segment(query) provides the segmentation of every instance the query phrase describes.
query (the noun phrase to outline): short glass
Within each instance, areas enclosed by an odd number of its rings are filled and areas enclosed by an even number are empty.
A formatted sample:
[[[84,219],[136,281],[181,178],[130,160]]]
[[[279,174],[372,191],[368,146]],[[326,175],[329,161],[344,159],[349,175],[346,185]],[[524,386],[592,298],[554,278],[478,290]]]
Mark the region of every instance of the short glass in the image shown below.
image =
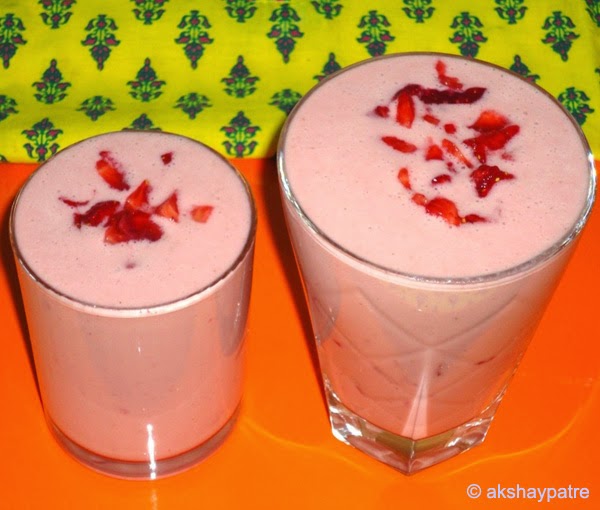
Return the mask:
[[[48,426],[62,447],[80,462],[97,471],[120,478],[153,479],[186,470],[213,452],[228,436],[238,414],[243,382],[244,339],[250,294],[256,223],[256,212],[251,192],[243,176],[221,156],[199,142],[168,133],[118,132],[88,139],[64,149],[38,168],[21,189],[14,202],[10,222],[10,238],[14,252],[41,397]],[[59,243],[75,242],[61,238],[62,234],[72,235],[71,217],[80,218],[75,234],[82,243],[81,257],[98,257],[98,252],[82,253],[89,248],[115,253],[115,285],[108,286],[105,292],[123,295],[130,284],[143,286],[136,299],[147,300],[147,304],[132,305],[113,303],[100,292],[101,303],[85,299],[86,286],[100,286],[103,275],[82,273],[78,258],[52,261],[51,268],[64,265],[73,280],[83,282],[74,295],[57,285],[58,277],[38,269],[44,267],[44,257],[57,253],[45,237],[40,241],[41,261],[30,262],[39,256],[32,247],[31,208],[40,223],[57,221],[56,234]],[[167,242],[174,229],[185,229],[190,236],[211,237],[211,222],[227,222],[219,217],[229,208],[244,212],[237,220],[246,226],[235,251],[228,252],[225,265],[208,277],[199,289],[190,287],[186,280],[194,278],[195,262],[210,260],[198,247],[183,260],[171,258],[175,253],[167,251],[157,277],[132,273],[144,265],[148,250]],[[114,217],[94,224],[93,201],[102,192],[120,200],[119,211],[139,206],[140,217],[162,227],[165,233],[156,243],[148,239],[156,233],[155,227],[132,242],[102,241],[103,232],[118,222]],[[184,201],[190,187],[176,176],[177,171],[198,173],[185,178],[204,180],[205,189],[215,191],[209,218],[206,206],[194,221]],[[52,184],[59,167],[72,165],[76,161],[70,180],[82,179],[78,197]],[[179,279],[165,285],[188,284],[185,294],[162,302],[163,283],[170,278],[168,264],[178,265]],[[135,166],[137,174],[127,191],[107,173],[106,182],[100,174],[109,167],[125,175]],[[167,199],[159,178],[169,179],[168,192],[178,186],[178,205]],[[47,194],[53,196],[42,198],[51,211],[38,215],[36,194]],[[239,203],[228,203],[227,186],[235,188]],[[151,179],[143,172],[154,167]],[[175,249],[191,250],[185,243]],[[211,168],[201,175],[198,167]],[[206,240],[207,249],[216,247]]]
[[[440,54],[420,53],[384,56],[355,64],[322,81],[302,99],[291,114],[282,131],[278,153],[278,171],[287,225],[303,282],[313,329],[332,431],[336,438],[409,475],[479,445],[485,438],[497,408],[559,280],[590,213],[595,195],[596,180],[590,148],[577,124],[564,112],[569,128],[575,131],[586,178],[583,203],[573,224],[549,246],[517,265],[489,273],[464,276],[415,274],[390,267],[362,256],[360,238],[351,248],[344,244],[342,229],[336,230],[335,239],[327,228],[347,221],[348,211],[353,208],[366,212],[382,206],[376,200],[363,207],[363,201],[369,201],[384,166],[376,157],[387,149],[372,148],[361,118],[344,115],[357,102],[372,126],[385,116],[386,127],[394,124],[397,95],[380,96],[379,89],[369,104],[370,80],[380,79],[385,65],[394,64],[397,78],[402,84],[405,61],[409,67],[421,58],[448,64],[448,72],[438,66],[438,80],[449,85],[453,68],[463,66],[476,81],[480,69],[503,71],[490,64],[465,62],[459,57]],[[361,161],[369,180],[357,179],[356,199],[328,209],[321,217],[315,195],[332,197],[344,186],[353,186],[346,168],[353,165],[354,148],[376,155]],[[398,201],[410,188],[398,173],[399,163],[386,183]],[[358,238],[364,231],[361,224],[344,226]],[[549,102],[563,108],[543,90],[529,83]],[[353,74],[360,74],[361,87],[351,83]],[[313,172],[319,172],[319,179],[304,186]],[[390,96],[392,103],[370,110]],[[429,120],[438,111],[428,105]],[[334,128],[336,121],[347,126],[347,130]],[[398,212],[393,221],[407,221]],[[409,133],[396,125],[396,133]],[[301,197],[296,189],[302,180]],[[335,107],[350,98],[345,107]],[[369,228],[379,228],[375,221]],[[448,137],[449,129],[440,136]]]

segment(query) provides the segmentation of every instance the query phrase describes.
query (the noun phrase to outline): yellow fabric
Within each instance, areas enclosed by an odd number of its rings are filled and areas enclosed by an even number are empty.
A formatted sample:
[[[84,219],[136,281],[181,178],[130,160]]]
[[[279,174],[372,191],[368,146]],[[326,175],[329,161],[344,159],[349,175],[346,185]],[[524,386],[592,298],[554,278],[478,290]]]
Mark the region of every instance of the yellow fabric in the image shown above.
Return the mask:
[[[175,132],[199,139],[230,157],[265,157],[273,154],[279,130],[291,106],[318,81],[333,70],[378,54],[409,51],[439,51],[470,56],[522,72],[561,100],[581,124],[596,154],[600,153],[600,1],[596,0],[353,0],[204,0],[0,0],[0,159],[12,162],[42,161],[61,148],[97,133],[134,127]],[[194,52],[185,52],[185,44],[196,44]],[[106,49],[93,48],[104,40]]]

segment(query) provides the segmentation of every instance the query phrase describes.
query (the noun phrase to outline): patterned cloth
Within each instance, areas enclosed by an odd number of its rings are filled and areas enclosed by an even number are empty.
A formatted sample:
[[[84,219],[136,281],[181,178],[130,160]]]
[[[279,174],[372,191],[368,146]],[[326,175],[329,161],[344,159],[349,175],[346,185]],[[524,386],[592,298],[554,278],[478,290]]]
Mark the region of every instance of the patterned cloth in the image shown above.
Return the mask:
[[[407,51],[442,51],[490,61],[520,73],[547,89],[568,109],[583,128],[596,154],[600,154],[600,0],[287,0],[0,0],[0,160],[12,162],[42,161],[60,149],[83,138],[103,132],[131,128],[177,132],[203,141],[229,157],[263,157],[273,155],[279,130],[287,114],[300,97],[325,76],[345,66],[372,56]]]

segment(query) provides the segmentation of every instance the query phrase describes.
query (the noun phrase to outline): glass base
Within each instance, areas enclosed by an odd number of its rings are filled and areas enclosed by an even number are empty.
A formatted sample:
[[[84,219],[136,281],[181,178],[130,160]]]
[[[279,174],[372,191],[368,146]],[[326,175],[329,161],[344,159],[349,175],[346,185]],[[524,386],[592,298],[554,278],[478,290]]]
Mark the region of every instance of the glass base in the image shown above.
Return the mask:
[[[370,456],[408,475],[412,474],[464,452],[483,442],[504,392],[497,396],[493,403],[475,418],[459,426],[436,435],[416,440],[396,434],[380,428],[354,413],[343,405],[335,393],[325,383],[325,389],[332,432],[337,439],[358,449]]]
[[[231,431],[236,421],[238,414],[237,410],[220,430],[203,443],[192,449],[172,457],[161,459],[142,461],[128,461],[106,457],[93,452],[77,444],[62,432],[48,416],[47,419],[52,433],[62,447],[79,462],[92,469],[103,474],[125,479],[151,480],[177,474],[194,466],[212,454],[224,441]]]

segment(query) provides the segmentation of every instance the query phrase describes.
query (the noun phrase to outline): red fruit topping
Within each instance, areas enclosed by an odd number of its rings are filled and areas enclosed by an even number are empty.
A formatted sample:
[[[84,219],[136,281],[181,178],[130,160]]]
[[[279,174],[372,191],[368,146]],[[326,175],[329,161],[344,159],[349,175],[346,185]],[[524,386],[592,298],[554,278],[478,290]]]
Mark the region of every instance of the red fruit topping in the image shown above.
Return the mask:
[[[446,75],[446,67],[445,63],[440,60],[436,63],[435,67],[437,72],[439,82],[443,85],[447,86],[451,89],[458,90],[462,89],[463,85],[458,78]]]
[[[133,210],[141,209],[146,208],[149,204],[148,196],[151,189],[151,187],[148,180],[144,180],[127,198],[125,202],[125,208]]]
[[[414,193],[411,198],[412,201],[418,205],[423,206],[427,205],[427,199],[424,194],[418,193]]]
[[[173,192],[166,200],[156,207],[155,212],[158,215],[172,220],[178,222],[179,217],[179,213],[177,199],[177,193]]]
[[[392,136],[382,136],[382,141],[395,150],[405,153],[410,153],[414,152],[418,149],[415,145],[405,141]]]
[[[458,226],[462,223],[462,219],[454,202],[448,199],[441,197],[435,197],[427,202],[425,205],[425,209],[428,214],[441,217],[448,223],[451,225]]]
[[[433,125],[439,125],[440,121],[440,119],[431,114],[426,114],[423,116],[423,120]]]
[[[426,161],[433,160],[443,160],[443,152],[439,145],[435,144],[431,144],[427,149],[425,156]]]
[[[66,198],[67,197],[59,197],[59,201],[60,200],[67,205],[72,208],[76,208],[85,205],[89,204],[89,200],[83,201],[78,201]]]
[[[451,134],[452,134],[456,133],[457,129],[455,125],[451,123],[448,123],[443,126],[446,133]]]
[[[406,94],[412,96],[418,96],[420,92],[423,88],[421,85],[415,84],[409,84],[404,87],[396,92],[392,98],[392,100],[396,100],[401,94]]]
[[[129,189],[129,184],[126,182],[124,174],[121,170],[120,165],[112,156],[108,151],[102,151],[99,153],[100,158],[96,163],[96,169],[99,174],[110,187],[121,191]]]
[[[480,162],[485,163],[487,160],[487,151],[494,151],[504,148],[508,141],[520,131],[519,125],[509,125],[505,127],[494,131],[485,132],[476,137],[464,140],[465,144],[473,149],[474,154]]]
[[[447,153],[451,155],[457,159],[462,163],[469,168],[473,167],[472,163],[469,160],[458,147],[451,141],[447,139],[443,139],[441,143],[443,148]]]
[[[486,197],[489,193],[494,185],[502,180],[509,180],[514,179],[514,175],[501,170],[496,166],[482,165],[470,174],[470,178],[474,183],[479,197]]]
[[[449,89],[444,89],[440,90],[436,89],[422,89],[418,95],[422,102],[426,104],[472,104],[479,100],[487,89],[480,87],[473,87],[461,91]]]
[[[446,183],[451,182],[452,178],[449,174],[441,174],[431,179],[431,184],[434,185]]]
[[[161,159],[163,163],[163,164],[167,165],[172,162],[173,156],[173,152],[168,152],[161,155]]]
[[[499,130],[505,127],[509,122],[507,118],[494,110],[485,110],[480,115],[473,125],[467,126],[470,128],[482,133]]]
[[[159,225],[153,222],[149,213],[139,210],[124,209],[112,215],[108,224],[105,234],[104,241],[110,244],[115,244],[124,242],[141,240],[156,241],[162,237],[162,230]]]
[[[199,206],[195,206],[191,211],[191,215],[193,220],[200,223],[205,223],[209,218],[214,208],[213,206],[207,205],[201,205]]]
[[[378,116],[383,118],[387,118],[389,115],[389,107],[381,105],[380,105],[375,108],[374,113]]]
[[[405,127],[409,128],[411,127],[415,117],[415,107],[413,99],[409,92],[404,90],[399,93],[397,98],[396,119],[399,124]]]
[[[487,220],[483,217],[480,216],[476,214],[467,214],[463,219],[464,224],[465,223],[469,223],[486,222]]]
[[[398,173],[397,178],[406,189],[411,190],[411,186],[409,178],[409,172],[407,168],[401,168]]]
[[[120,205],[117,201],[109,200],[111,201],[105,201],[99,202],[90,207],[85,213],[74,213],[74,223],[77,228],[81,228],[82,225],[97,226],[107,220],[113,215]]]

